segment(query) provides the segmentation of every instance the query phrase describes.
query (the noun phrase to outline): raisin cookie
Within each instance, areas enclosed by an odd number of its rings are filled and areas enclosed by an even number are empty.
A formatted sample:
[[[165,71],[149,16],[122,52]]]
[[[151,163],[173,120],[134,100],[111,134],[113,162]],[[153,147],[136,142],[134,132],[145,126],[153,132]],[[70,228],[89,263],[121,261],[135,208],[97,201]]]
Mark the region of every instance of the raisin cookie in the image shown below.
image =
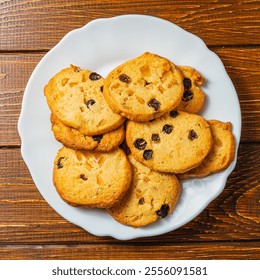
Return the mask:
[[[103,152],[107,152],[112,150],[119,146],[123,141],[125,137],[124,125],[122,125],[117,129],[107,133],[98,135],[88,136],[83,134],[78,130],[67,126],[60,122],[58,118],[53,114],[51,115],[52,130],[57,141],[61,142],[66,147],[74,149],[91,150],[99,151]]]
[[[99,74],[86,70],[82,70],[78,67],[70,65],[71,67],[62,70],[54,76],[44,88],[44,93],[51,111],[66,125],[77,129],[82,133],[86,135],[93,135],[106,133],[117,128],[124,122],[124,118],[112,111],[106,102],[103,95],[103,87],[104,79]]]
[[[163,172],[182,173],[198,166],[203,161],[210,151],[213,143],[211,132],[208,124],[204,118],[198,115],[174,110],[150,122],[144,123],[129,121],[126,128],[126,141],[135,159],[154,170]]]
[[[139,56],[120,65],[109,73],[104,83],[104,95],[107,102],[114,112],[135,121],[147,121],[160,116],[178,106],[181,101],[184,89],[183,84],[183,77],[179,69],[172,63],[165,58],[147,52]]]
[[[120,201],[110,208],[108,209],[108,213],[119,222],[126,225],[137,227],[145,226],[154,222],[160,218],[164,218],[173,212],[181,192],[180,185],[175,175],[165,174],[154,171],[136,161],[132,155],[127,156],[132,164],[133,176],[131,185],[125,196]]]
[[[219,172],[227,168],[234,159],[235,153],[235,141],[234,137],[232,133],[232,124],[229,122],[226,123],[215,120],[208,121],[213,137],[213,147],[210,153],[200,165],[194,169],[182,174],[178,175],[180,179],[201,178],[209,175],[215,173]]]
[[[184,88],[184,92],[183,94],[181,103],[178,105],[177,110],[181,110],[192,113],[198,113],[202,107],[204,103],[205,95],[203,91],[200,88],[204,81],[204,77],[197,71],[193,68],[188,66],[178,66],[182,73],[184,77],[183,82]]]
[[[120,199],[121,199],[130,186],[132,176],[131,175],[131,166],[124,152],[119,148],[107,153],[87,151],[78,151],[64,147],[58,151],[54,164],[53,179],[57,191],[64,201],[73,206],[79,206],[105,208],[110,207]]]

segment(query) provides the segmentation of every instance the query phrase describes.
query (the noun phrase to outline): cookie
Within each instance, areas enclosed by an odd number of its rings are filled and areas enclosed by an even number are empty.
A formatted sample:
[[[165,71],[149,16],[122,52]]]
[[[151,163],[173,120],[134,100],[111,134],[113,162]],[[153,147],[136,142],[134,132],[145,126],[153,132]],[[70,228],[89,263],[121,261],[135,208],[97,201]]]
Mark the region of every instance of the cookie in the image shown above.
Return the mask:
[[[182,174],[178,175],[179,179],[201,178],[209,175],[215,173],[219,172],[227,168],[234,159],[235,153],[235,141],[234,137],[232,133],[232,124],[229,122],[225,123],[220,121],[213,120],[208,121],[213,137],[213,147],[210,153],[200,165],[194,169]]]
[[[112,150],[119,146],[123,142],[125,135],[124,125],[122,125],[117,129],[107,133],[98,135],[88,136],[83,134],[78,130],[67,126],[60,122],[58,118],[53,114],[51,116],[52,130],[57,141],[61,142],[65,146],[69,148],[76,149],[89,150],[93,150],[103,152],[107,152]]]
[[[58,152],[54,162],[53,181],[57,191],[64,201],[73,206],[79,206],[103,208],[110,207],[120,199],[129,188],[132,176],[131,175],[131,166],[124,152],[119,148],[107,153],[87,151],[78,151],[64,147],[63,146]]]
[[[213,143],[211,132],[208,124],[204,118],[198,115],[174,110],[150,122],[144,123],[129,121],[127,122],[126,133],[126,141],[135,159],[152,169],[163,172],[182,173],[198,166],[203,161],[210,151]]]
[[[192,113],[198,113],[202,107],[204,103],[205,95],[203,91],[200,88],[204,81],[204,77],[195,69],[191,67],[187,66],[178,66],[182,73],[184,77],[183,82],[184,88],[184,92],[183,94],[181,103],[178,105],[177,110],[181,110]]]
[[[82,133],[86,135],[93,135],[106,133],[117,128],[124,122],[124,118],[112,111],[106,102],[103,95],[103,87],[104,79],[99,74],[86,70],[82,70],[78,67],[70,65],[72,66],[62,70],[54,76],[44,88],[44,93],[51,111],[66,125],[77,129]]]
[[[164,218],[173,212],[181,192],[180,185],[175,175],[160,173],[152,170],[140,163],[136,161],[132,155],[129,155],[128,157],[132,165],[133,178],[129,189],[124,197],[116,204],[107,210],[110,215],[119,222],[123,224],[135,227],[141,227],[152,223],[161,218]]]
[[[110,72],[104,82],[104,95],[107,102],[114,112],[122,116],[135,121],[147,121],[160,116],[178,106],[181,101],[184,89],[183,84],[183,77],[179,69],[167,59],[151,53],[147,52],[139,56],[120,65]]]

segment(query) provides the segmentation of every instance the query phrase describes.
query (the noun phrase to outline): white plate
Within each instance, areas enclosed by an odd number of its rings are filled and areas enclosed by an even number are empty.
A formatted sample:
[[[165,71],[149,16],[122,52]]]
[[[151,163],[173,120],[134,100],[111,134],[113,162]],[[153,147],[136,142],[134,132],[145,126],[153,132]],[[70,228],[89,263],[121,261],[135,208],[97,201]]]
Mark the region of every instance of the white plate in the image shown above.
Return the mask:
[[[166,218],[146,227],[136,229],[122,225],[109,216],[105,210],[95,209],[74,208],[61,200],[53,185],[52,178],[53,161],[60,144],[56,142],[51,131],[49,118],[50,114],[43,92],[43,88],[52,76],[60,70],[72,64],[97,72],[104,76],[117,65],[146,51],[158,54],[171,60],[177,64],[193,66],[206,78],[207,82],[203,89],[206,93],[207,101],[201,114],[207,119],[215,119],[232,122],[237,146],[240,140],[241,126],[241,113],[238,98],[232,82],[228,76],[220,59],[206,47],[203,41],[194,35],[167,21],[154,17],[139,15],[126,15],[111,18],[99,19],[92,21],[83,27],[70,32],[50,51],[42,59],[33,72],[25,90],[18,127],[22,143],[22,155],[31,173],[33,179],[39,191],[52,208],[56,210],[62,217],[91,233],[98,236],[111,236],[118,239],[125,240],[141,237],[159,235],[177,229],[190,221],[204,210],[209,203],[221,193],[224,188],[228,176],[234,168],[236,163],[236,158],[229,168],[223,172],[203,179],[189,180],[183,183],[183,190],[181,198],[174,213]]]

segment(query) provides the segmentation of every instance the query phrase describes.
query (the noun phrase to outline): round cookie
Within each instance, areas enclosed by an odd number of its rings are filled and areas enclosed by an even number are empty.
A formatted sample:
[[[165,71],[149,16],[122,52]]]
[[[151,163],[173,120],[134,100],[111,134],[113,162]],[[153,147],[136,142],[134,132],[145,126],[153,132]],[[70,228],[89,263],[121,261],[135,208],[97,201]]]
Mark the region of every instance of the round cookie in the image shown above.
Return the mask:
[[[82,133],[86,135],[93,135],[105,133],[115,129],[121,125],[124,121],[124,118],[112,111],[106,102],[103,95],[103,87],[104,79],[96,73],[86,70],[82,70],[78,67],[71,65],[71,67],[62,70],[51,78],[51,79],[44,89],[44,93],[48,104],[52,112],[66,125],[77,129]]]
[[[129,189],[124,197],[116,204],[107,210],[109,214],[119,222],[126,225],[137,227],[145,226],[154,222],[160,218],[164,218],[173,212],[181,192],[180,185],[175,175],[160,173],[152,170],[140,163],[136,161],[132,155],[127,156],[132,164],[133,176],[132,181]]]
[[[234,159],[235,153],[235,141],[234,137],[232,133],[232,124],[229,122],[226,123],[215,120],[208,121],[213,137],[213,148],[209,154],[199,166],[185,173],[177,175],[180,179],[201,178],[209,175],[215,173],[219,172],[227,168]]]
[[[183,93],[183,77],[179,69],[167,59],[151,53],[147,52],[139,56],[120,65],[110,72],[104,83],[104,95],[107,102],[114,112],[119,114],[122,116],[135,121],[147,121],[160,116],[178,106],[181,101]]]
[[[177,110],[181,110],[192,113],[198,113],[202,107],[204,103],[205,95],[203,91],[200,88],[204,81],[204,77],[197,71],[193,68],[188,66],[178,66],[182,73],[184,77],[183,82],[184,88],[184,92],[183,94],[181,103],[178,105]]]
[[[135,159],[152,169],[163,172],[182,173],[194,168],[200,164],[208,154],[212,146],[212,135],[208,124],[205,119],[198,115],[192,114],[186,112],[174,110],[148,123],[141,123],[130,121],[127,123],[126,134],[126,141]]]
[[[120,199],[121,199],[130,186],[131,180],[131,166],[124,152],[119,148],[108,153],[85,151],[78,151],[64,147],[58,151],[54,162],[53,181],[57,191],[64,201],[73,206],[80,206],[104,208],[110,207]]]
[[[93,150],[103,152],[107,152],[112,150],[119,146],[123,141],[125,137],[124,125],[122,125],[117,129],[107,133],[98,135],[89,136],[82,134],[79,130],[69,127],[65,125],[53,114],[51,115],[52,130],[57,141],[61,142],[65,146],[69,148],[76,149],[89,150]]]

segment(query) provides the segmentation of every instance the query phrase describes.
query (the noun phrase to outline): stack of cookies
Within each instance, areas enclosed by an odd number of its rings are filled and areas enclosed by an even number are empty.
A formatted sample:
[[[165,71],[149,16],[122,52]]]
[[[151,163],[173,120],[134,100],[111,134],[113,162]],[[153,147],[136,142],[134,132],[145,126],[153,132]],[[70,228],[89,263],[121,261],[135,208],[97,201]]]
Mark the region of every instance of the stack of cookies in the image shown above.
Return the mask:
[[[205,93],[199,88],[205,80],[196,70],[188,66],[177,66],[167,59],[147,52],[136,58],[127,61],[111,71],[105,79],[97,73],[71,66],[57,73],[46,86],[44,91],[51,113],[52,130],[55,138],[64,145],[58,152],[54,163],[53,180],[58,193],[64,201],[74,206],[106,208],[109,214],[122,224],[138,227],[147,225],[167,216],[173,212],[181,193],[179,179],[200,178],[227,168],[234,158],[235,146],[231,123],[225,123],[215,120],[206,120],[198,114],[204,103]]]

